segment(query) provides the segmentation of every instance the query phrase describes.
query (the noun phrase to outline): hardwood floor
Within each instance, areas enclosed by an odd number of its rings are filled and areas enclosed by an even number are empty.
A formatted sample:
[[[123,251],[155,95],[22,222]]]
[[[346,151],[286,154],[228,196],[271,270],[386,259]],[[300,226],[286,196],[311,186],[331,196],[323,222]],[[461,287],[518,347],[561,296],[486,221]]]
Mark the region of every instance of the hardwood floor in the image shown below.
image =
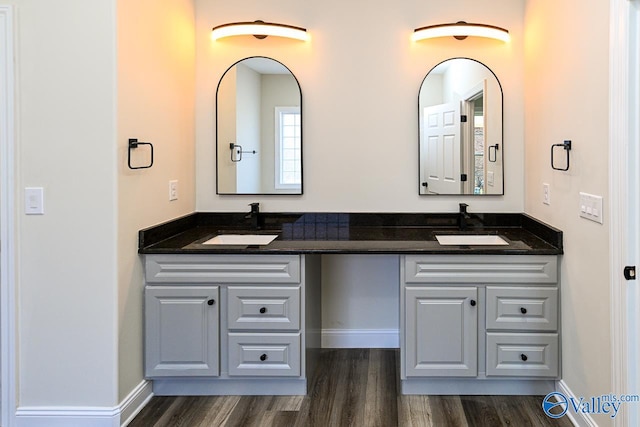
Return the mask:
[[[211,396],[189,397],[154,397],[128,427],[200,427],[223,426],[295,427],[360,426],[383,427],[500,426],[572,426],[571,422],[565,417],[555,420],[548,418],[541,409],[542,396],[419,396],[398,394],[397,349],[323,349],[317,372],[308,396]]]

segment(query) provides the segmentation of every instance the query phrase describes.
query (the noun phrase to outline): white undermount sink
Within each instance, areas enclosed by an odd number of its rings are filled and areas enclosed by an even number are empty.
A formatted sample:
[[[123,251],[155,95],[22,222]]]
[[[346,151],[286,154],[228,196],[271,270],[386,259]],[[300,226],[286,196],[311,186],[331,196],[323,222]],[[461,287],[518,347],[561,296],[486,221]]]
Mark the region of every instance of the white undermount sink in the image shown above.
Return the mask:
[[[278,235],[265,235],[243,234],[220,234],[204,242],[205,245],[241,245],[245,246],[252,245],[266,245],[270,243],[278,237]]]
[[[509,243],[497,235],[435,235],[440,245],[509,245]]]

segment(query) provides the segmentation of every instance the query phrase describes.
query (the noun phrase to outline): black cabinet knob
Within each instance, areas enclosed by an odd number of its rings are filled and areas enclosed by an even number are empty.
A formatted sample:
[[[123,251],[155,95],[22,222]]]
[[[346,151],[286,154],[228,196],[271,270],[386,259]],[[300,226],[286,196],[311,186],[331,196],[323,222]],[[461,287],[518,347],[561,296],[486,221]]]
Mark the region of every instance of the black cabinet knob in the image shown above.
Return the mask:
[[[259,310],[260,313],[263,314],[267,312],[267,308],[265,307],[261,307]]]
[[[520,357],[522,361],[527,361],[528,359],[527,355],[523,354],[521,354]]]
[[[526,314],[527,313],[527,309],[525,307],[521,307],[520,310],[520,311],[522,314]]]
[[[470,302],[471,307],[472,306],[476,306],[476,301],[472,299]]]
[[[266,361],[267,360],[267,356],[266,354],[262,354],[260,357],[261,362],[262,361]]]
[[[215,304],[215,300],[213,299],[209,299],[207,302],[208,305],[210,306]]]

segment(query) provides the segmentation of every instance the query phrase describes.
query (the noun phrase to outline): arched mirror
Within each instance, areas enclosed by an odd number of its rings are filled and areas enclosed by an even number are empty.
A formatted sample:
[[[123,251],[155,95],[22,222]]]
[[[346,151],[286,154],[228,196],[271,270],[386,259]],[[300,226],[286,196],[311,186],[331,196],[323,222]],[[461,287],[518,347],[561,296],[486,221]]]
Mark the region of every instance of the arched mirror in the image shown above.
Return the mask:
[[[287,67],[275,60],[263,57],[250,57],[233,64],[223,75],[218,85],[216,96],[216,132],[217,194],[302,194],[302,125],[301,90],[297,80]]]
[[[503,195],[503,95],[501,86],[495,74],[482,63],[468,58],[455,58],[444,61],[433,68],[424,79],[419,92],[419,194],[424,195]]]

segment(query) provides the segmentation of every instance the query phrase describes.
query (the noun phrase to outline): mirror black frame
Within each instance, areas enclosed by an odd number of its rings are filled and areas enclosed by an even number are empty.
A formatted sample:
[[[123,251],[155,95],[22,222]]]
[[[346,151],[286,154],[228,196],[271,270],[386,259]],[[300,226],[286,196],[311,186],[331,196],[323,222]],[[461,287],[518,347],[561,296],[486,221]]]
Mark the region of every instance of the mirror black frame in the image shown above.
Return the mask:
[[[295,196],[301,196],[304,192],[304,127],[303,102],[301,86],[299,81],[290,68],[280,61],[269,57],[257,55],[243,58],[235,62],[227,68],[220,78],[216,87],[215,104],[216,113],[215,114],[215,122],[216,142],[215,146],[216,176],[216,195],[256,196],[260,195]],[[289,72],[296,82],[298,89],[300,104],[300,167],[301,175],[300,192],[290,193],[285,192],[277,193],[221,193],[219,186],[219,157],[218,148],[220,143],[219,136],[219,94],[220,86],[226,74],[238,64],[246,60],[257,58],[267,59],[276,62],[289,71]]]
[[[480,196],[484,197],[491,196],[504,196],[505,192],[505,178],[504,155],[504,91],[501,83],[494,71],[481,61],[467,57],[451,57],[441,61],[432,67],[422,80],[419,87],[417,103],[418,105],[418,146],[419,150],[418,155],[418,195],[431,197],[438,196]],[[487,69],[494,77],[500,90],[501,98],[500,106],[501,108],[501,132],[502,136],[500,141],[501,147],[494,151],[499,151],[500,155],[502,170],[502,187],[500,193],[491,194],[457,193],[435,194],[425,194],[420,191],[423,184],[420,179],[421,175],[421,137],[420,118],[421,114],[420,107],[421,90],[426,80],[432,71],[445,62],[456,59],[463,59],[475,62]],[[486,150],[489,152],[489,145]]]

